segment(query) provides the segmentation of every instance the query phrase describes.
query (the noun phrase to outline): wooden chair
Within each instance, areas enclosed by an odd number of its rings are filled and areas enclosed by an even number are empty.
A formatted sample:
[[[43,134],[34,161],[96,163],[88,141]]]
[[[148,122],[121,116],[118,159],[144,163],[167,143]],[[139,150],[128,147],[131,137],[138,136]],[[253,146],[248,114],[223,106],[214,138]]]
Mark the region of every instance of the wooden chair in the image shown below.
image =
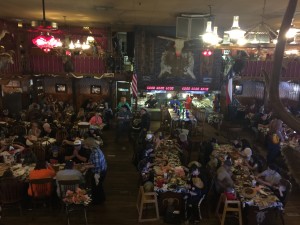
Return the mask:
[[[282,209],[277,209],[277,211],[279,214],[282,224],[285,225],[284,216],[284,209],[287,203],[291,193],[292,189],[292,185],[290,181],[286,179],[282,179],[281,181],[284,185],[286,188],[286,192],[285,190],[284,196],[282,200],[283,207],[283,211]]]
[[[35,154],[37,161],[45,161],[46,159],[46,150],[42,145],[35,143],[31,146],[31,151]]]
[[[136,204],[139,216],[138,221],[141,222],[154,221],[159,220],[159,211],[157,198],[157,194],[154,192],[145,192],[143,186],[140,186],[138,195],[137,202]],[[152,218],[143,219],[143,213],[147,205],[149,205],[151,204],[154,206],[156,215]]]
[[[82,210],[83,210],[84,214],[85,222],[86,225],[88,224],[87,217],[86,206],[82,204],[76,205],[77,206],[66,204],[63,201],[63,199],[66,195],[67,190],[74,191],[78,188],[81,183],[81,181],[79,180],[58,180],[58,183],[60,196],[59,196],[63,203],[64,203],[67,216],[67,221],[68,225],[70,224],[70,213],[75,211]]]
[[[221,222],[221,225],[224,225],[227,213],[228,212],[236,212],[238,213],[239,225],[242,225],[242,217],[241,206],[241,202],[238,200],[227,200],[226,194],[222,193],[219,200],[216,210],[216,213],[219,218]],[[223,211],[220,215],[219,209],[220,211],[220,207],[223,203],[224,205]]]
[[[21,217],[22,215],[22,209],[21,202],[23,198],[22,192],[23,190],[23,183],[19,180],[15,178],[3,178],[0,183],[0,200],[2,209],[6,208],[8,206],[12,206],[16,205],[19,209]]]
[[[31,198],[34,206],[35,208],[37,204],[45,204],[49,203],[50,207],[52,205],[51,198],[52,198],[53,186],[53,178],[44,178],[40,179],[33,179],[29,180],[29,186],[31,190],[32,195]]]
[[[203,201],[206,195],[204,194],[201,198],[198,203],[198,209],[199,219],[202,220],[201,207]]]

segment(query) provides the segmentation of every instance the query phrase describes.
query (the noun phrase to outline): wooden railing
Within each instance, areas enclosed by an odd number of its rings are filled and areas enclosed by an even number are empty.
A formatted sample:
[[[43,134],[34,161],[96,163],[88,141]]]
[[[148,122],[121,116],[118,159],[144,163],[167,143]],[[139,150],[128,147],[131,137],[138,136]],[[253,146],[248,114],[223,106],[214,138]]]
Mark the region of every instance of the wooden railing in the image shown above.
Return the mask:
[[[273,61],[247,61],[246,65],[242,72],[241,76],[244,77],[259,78],[263,78],[263,74],[262,72],[263,70],[270,74],[272,73],[273,63]],[[281,76],[282,80],[299,80],[300,78],[300,63],[296,61],[290,61],[288,62],[284,62],[282,67]]]
[[[34,74],[65,74],[65,73],[61,56],[49,55],[42,55],[38,56],[30,56],[29,63],[30,61],[30,72]],[[71,59],[74,66],[74,73],[85,74],[103,74],[105,71],[105,67],[104,60],[98,57],[88,56],[90,57],[76,56]],[[272,74],[273,62],[271,61],[247,61],[245,67],[242,72],[240,76],[247,78],[254,78],[256,79],[263,78],[263,74],[262,71],[266,71],[268,74]],[[300,62],[294,61],[283,62],[281,78],[283,80],[300,80]],[[7,68],[0,73],[2,74],[19,74],[23,73],[21,64],[19,58],[14,57],[14,64],[9,64]]]

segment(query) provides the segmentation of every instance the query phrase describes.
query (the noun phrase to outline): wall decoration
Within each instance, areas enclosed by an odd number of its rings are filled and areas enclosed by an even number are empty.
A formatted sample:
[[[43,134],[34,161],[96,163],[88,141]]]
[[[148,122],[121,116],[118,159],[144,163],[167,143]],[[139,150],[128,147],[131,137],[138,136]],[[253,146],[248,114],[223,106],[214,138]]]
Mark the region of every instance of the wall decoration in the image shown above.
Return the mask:
[[[91,94],[101,94],[101,86],[97,85],[91,85]]]
[[[242,95],[243,93],[243,85],[241,84],[236,84],[234,87],[234,94],[238,95]]]
[[[55,87],[56,92],[59,93],[66,93],[67,91],[67,85],[65,84],[56,84]]]

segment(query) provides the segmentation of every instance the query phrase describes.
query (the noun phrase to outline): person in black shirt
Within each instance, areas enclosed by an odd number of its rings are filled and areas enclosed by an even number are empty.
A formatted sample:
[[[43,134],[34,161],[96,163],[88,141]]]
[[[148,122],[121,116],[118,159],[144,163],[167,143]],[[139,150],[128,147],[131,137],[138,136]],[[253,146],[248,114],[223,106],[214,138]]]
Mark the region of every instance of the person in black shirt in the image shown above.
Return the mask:
[[[74,146],[74,148],[72,149],[68,149],[66,152],[65,157],[65,161],[67,161],[71,160],[76,163],[85,163],[88,161],[90,154],[89,150],[83,148],[80,140],[75,140],[73,144]]]
[[[153,98],[155,97],[152,95],[150,97],[150,99],[149,99],[145,102],[145,106],[149,108],[155,108],[157,104],[157,100]]]
[[[140,132],[139,136],[140,140],[144,140],[148,131],[150,130],[150,119],[151,121],[150,115],[147,110],[148,109],[142,108],[141,107],[140,113],[141,115]]]
[[[43,137],[56,138],[56,130],[51,127],[49,123],[44,123],[43,126],[43,130],[41,134],[41,137]]]

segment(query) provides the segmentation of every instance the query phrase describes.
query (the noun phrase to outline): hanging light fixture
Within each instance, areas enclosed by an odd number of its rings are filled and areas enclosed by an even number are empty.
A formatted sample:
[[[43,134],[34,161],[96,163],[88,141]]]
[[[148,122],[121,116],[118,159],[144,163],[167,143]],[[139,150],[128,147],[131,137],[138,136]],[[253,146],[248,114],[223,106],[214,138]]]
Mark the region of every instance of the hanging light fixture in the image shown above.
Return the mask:
[[[56,30],[57,28],[57,24],[55,23],[51,23],[51,25],[46,21],[45,16],[45,5],[44,0],[42,0],[43,15],[43,19],[40,26],[37,27],[37,30],[42,32],[41,33],[41,34],[33,39],[32,38],[32,43],[34,44],[45,52],[47,53],[52,49],[55,47],[59,47],[62,46],[60,39],[56,38],[52,35],[51,36],[49,32],[52,30]],[[34,20],[32,23],[33,26],[37,26],[37,24]],[[45,35],[43,34],[46,33]]]
[[[207,21],[207,24],[206,31],[202,36],[203,43],[204,42],[210,44],[212,39],[214,35],[212,29],[212,21]]]
[[[223,39],[219,38],[217,31],[217,27],[215,26],[213,31],[212,29],[212,23],[211,18],[213,17],[211,13],[211,5],[207,5],[209,6],[210,14],[209,12],[210,19],[211,20],[207,21],[207,24],[205,33],[202,35],[198,35],[202,37],[203,42],[209,45],[216,45]]]
[[[264,0],[261,18],[262,16],[261,22],[248,30],[247,31],[245,35],[245,37],[247,41],[247,43],[254,44],[271,44],[274,39],[276,39],[277,35],[275,31],[268,25],[264,22],[265,15],[266,1],[267,0]]]
[[[293,25],[293,20],[294,20],[293,18],[290,29],[287,31],[286,35],[285,35],[287,39],[290,39],[295,37],[298,32],[300,32],[300,29],[295,28],[294,23]]]
[[[239,23],[239,16],[234,16],[233,19],[233,24],[230,30],[223,32],[228,34],[230,39],[235,41],[239,41],[237,40],[244,38],[244,34],[247,32],[245,31],[241,29],[240,30]]]

